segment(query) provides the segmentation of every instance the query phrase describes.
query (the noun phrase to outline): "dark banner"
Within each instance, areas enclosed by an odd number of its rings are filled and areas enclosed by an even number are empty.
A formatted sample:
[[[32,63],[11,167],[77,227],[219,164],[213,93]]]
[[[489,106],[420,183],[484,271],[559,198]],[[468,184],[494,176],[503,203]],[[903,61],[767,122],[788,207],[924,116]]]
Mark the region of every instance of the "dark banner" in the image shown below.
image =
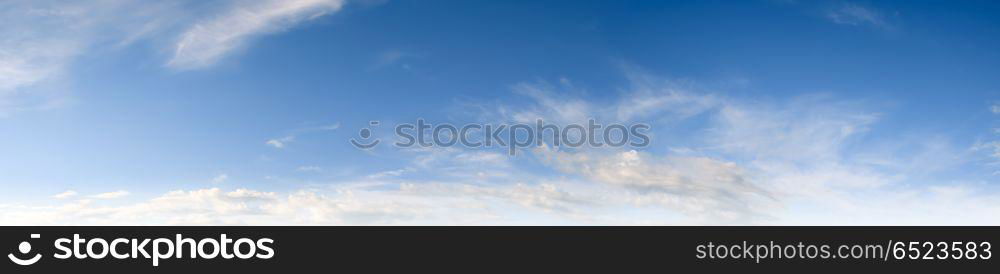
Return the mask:
[[[611,273],[636,272],[690,272],[694,270],[886,270],[978,270],[997,271],[994,245],[1000,243],[1000,228],[995,227],[518,227],[2,227],[0,231],[0,247],[7,258],[0,265],[0,273],[52,273],[66,271],[103,273],[125,272],[202,273],[209,271],[248,273],[302,272],[331,273],[350,271],[462,272],[503,271],[529,272],[540,271],[605,271]]]

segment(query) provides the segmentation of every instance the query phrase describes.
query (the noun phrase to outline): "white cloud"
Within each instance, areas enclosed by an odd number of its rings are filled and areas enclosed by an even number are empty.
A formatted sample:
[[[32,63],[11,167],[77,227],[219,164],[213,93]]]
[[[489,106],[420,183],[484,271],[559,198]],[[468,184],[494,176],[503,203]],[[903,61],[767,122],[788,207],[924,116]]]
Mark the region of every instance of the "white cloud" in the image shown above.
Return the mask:
[[[53,1],[6,1],[0,4],[0,116],[28,109],[38,109],[59,100],[59,94],[53,94],[51,84],[65,74],[73,59],[83,51],[89,42],[85,38],[91,33],[86,29],[93,23],[88,20],[80,20],[87,14],[99,12],[95,7],[70,3],[61,3]],[[115,4],[110,2],[99,6],[114,9]]]
[[[311,129],[314,131],[326,131],[335,130],[340,128],[340,123],[336,123],[332,124],[323,126],[319,126]]]
[[[299,135],[316,132],[327,131],[331,131],[339,129],[340,125],[338,122],[334,124],[326,125],[309,127],[299,128],[292,131],[292,133],[284,137],[279,138],[271,139],[265,142],[265,144],[279,149],[285,148],[288,144],[294,141]]]
[[[402,175],[409,170],[407,169],[396,169],[398,170],[393,170],[381,172],[374,174],[368,176],[369,178],[374,179],[391,178],[394,177],[398,177]]]
[[[174,26],[181,24],[184,12],[173,2],[148,2],[125,0],[81,1],[54,0],[39,0],[35,1],[3,1],[0,5],[0,114],[11,113],[24,110],[47,109],[60,106],[67,100],[68,88],[73,77],[72,67],[76,58],[84,54],[101,54],[103,50],[112,50],[127,44],[126,40],[143,37],[143,33],[164,33]]]
[[[992,141],[988,142],[982,142],[974,144],[971,149],[974,151],[985,151],[987,154],[987,156],[992,158],[996,161],[1000,161],[1000,141]]]
[[[57,1],[6,1],[0,4],[0,53],[0,96],[15,89],[33,85],[44,80],[50,79],[61,73],[74,57],[79,54],[88,42],[87,36],[92,34],[88,28],[94,24],[93,20],[83,20],[89,15],[100,13],[100,9],[115,9],[122,4],[112,1],[90,5]]]
[[[315,166],[303,166],[299,167],[295,170],[302,172],[317,172],[322,171],[322,168]]]
[[[694,87],[679,81],[673,81],[651,76],[634,67],[623,66],[630,84],[613,103],[594,103],[580,97],[585,91],[574,88],[569,79],[563,78],[559,79],[561,88],[550,85],[544,82],[532,83],[519,83],[513,87],[513,92],[534,99],[533,104],[526,106],[499,106],[495,112],[498,120],[534,124],[538,118],[548,123],[557,124],[585,124],[592,118],[608,122],[652,121],[665,120],[681,120],[710,111],[726,103],[723,97],[708,93],[696,93],[691,91]]]
[[[889,29],[893,27],[885,20],[884,15],[872,8],[849,3],[845,3],[839,8],[831,10],[827,13],[827,17],[833,22],[837,24],[857,26],[866,24],[885,29]]]
[[[860,110],[852,104],[834,100],[821,96],[807,96],[792,99],[779,105],[740,103],[727,102],[714,117],[716,123],[710,130],[711,145],[726,151],[760,158],[777,159],[790,161],[813,160],[836,160],[842,152],[843,148],[851,138],[863,133],[877,120],[879,114]]]
[[[217,184],[226,182],[229,178],[228,174],[220,174],[212,179],[212,183],[213,183]]]
[[[977,141],[970,149],[974,152],[978,152],[980,153],[985,152],[986,156],[990,158],[988,163],[991,165],[995,165],[1000,164],[1000,141],[997,141]],[[1000,114],[1000,103],[995,103],[990,107],[990,111],[994,114]],[[1000,128],[994,128],[993,131],[994,134],[1000,134]],[[994,175],[1000,175],[1000,171],[994,171]]]
[[[384,51],[378,54],[375,61],[369,69],[373,70],[381,68],[395,64],[403,58],[409,55],[409,54],[400,50],[394,50],[390,50]]]
[[[345,1],[340,0],[267,0],[248,3],[242,2],[234,3],[232,9],[224,13],[197,22],[182,34],[176,44],[172,59],[168,62],[168,66],[180,69],[199,68],[213,64],[221,58],[244,45],[248,40],[260,35],[280,31],[296,24],[340,10]]]
[[[551,90],[551,87],[545,84],[538,84],[520,83],[514,87],[514,92],[527,96],[535,100],[536,106],[518,110],[510,114],[510,119],[516,122],[523,123],[535,123],[537,119],[541,118],[547,122],[551,123],[564,124],[574,123],[581,124],[586,124],[587,119],[592,118],[596,111],[592,105],[584,100],[576,98],[569,98],[569,96],[555,97],[555,92]],[[503,115],[507,110],[500,110]]]
[[[62,71],[68,62],[67,57],[74,55],[77,51],[76,47],[71,43],[47,42],[21,41],[17,42],[7,42],[7,45],[0,45],[0,82],[0,91],[9,91],[19,87],[28,86],[53,77]]]
[[[99,199],[115,199],[127,196],[130,194],[128,191],[120,190],[121,191],[108,192],[89,196],[92,198]]]
[[[1000,196],[985,186],[955,183],[947,186],[898,186],[876,191],[856,191],[842,194],[841,200],[834,206],[823,206],[816,209],[816,205],[825,202],[821,200],[808,200],[822,197],[803,197],[803,199],[788,202],[788,213],[778,224],[789,225],[960,225],[994,225],[1000,221],[997,215],[990,213],[1000,210]]]
[[[32,207],[22,206],[15,212],[7,212],[0,217],[2,223],[63,224],[69,223],[78,224],[100,224],[104,225],[139,224],[227,224],[229,220],[237,220],[243,216],[238,214],[252,212],[247,203],[273,200],[276,194],[241,189],[230,192],[223,192],[216,188],[187,191],[173,191],[145,201],[118,206],[104,206],[89,200],[83,200],[56,206]]]
[[[506,210],[497,210],[505,204],[528,210],[560,210],[559,205],[569,202],[567,195],[551,186],[500,188],[491,188],[405,185],[389,191],[372,191],[363,186],[340,186],[329,191],[301,190],[282,194],[244,189],[226,191],[216,188],[185,191],[174,191],[140,202],[116,206],[105,206],[86,200],[52,206],[2,206],[0,212],[0,224],[74,224],[127,225],[160,224],[189,225],[245,224],[266,225],[407,224],[457,223],[461,224],[498,223],[497,219],[520,216],[505,214]],[[490,197],[490,201],[478,200],[478,197]]]
[[[784,211],[779,211],[771,218],[746,219],[745,213],[732,211],[713,211],[699,195],[677,195],[666,192],[646,192],[624,191],[611,185],[589,185],[571,181],[543,182],[536,184],[421,183],[417,182],[352,184],[337,183],[318,189],[305,189],[283,193],[243,189],[227,191],[217,188],[172,191],[141,201],[111,206],[90,200],[80,200],[54,205],[31,206],[23,205],[0,205],[0,225],[51,225],[55,224],[94,225],[406,225],[449,224],[453,225],[572,224],[606,225],[617,224],[734,224],[755,224],[778,225],[924,225],[930,223],[945,225],[973,225],[994,224],[1000,220],[993,212],[1000,210],[1000,196],[983,192],[981,186],[969,185],[918,187],[888,191],[858,192],[851,195],[846,205],[819,209],[811,208],[810,201],[787,200]],[[675,211],[704,213],[708,215],[676,216]]]
[[[668,119],[672,120],[683,119],[708,111],[724,103],[721,97],[711,94],[700,94],[689,91],[692,87],[673,81],[667,80],[652,76],[643,72],[638,68],[625,66],[630,84],[629,92],[619,100],[612,110],[615,114],[616,121],[632,121],[638,119]]]
[[[752,182],[746,171],[734,163],[703,157],[672,157],[658,158],[632,150],[612,153],[589,151],[571,153],[557,151],[544,146],[535,150],[545,163],[564,173],[580,175],[592,182],[622,187],[633,191],[633,202],[641,204],[655,204],[669,207],[687,215],[710,219],[723,223],[740,221],[745,222],[770,213],[765,211],[775,203],[768,192]]]
[[[66,90],[62,83],[72,79],[72,67],[77,57],[86,54],[95,54],[131,45],[138,41],[148,41],[155,47],[169,48],[172,55],[165,65],[175,69],[193,69],[207,67],[236,50],[245,47],[253,38],[285,30],[303,22],[341,10],[343,0],[274,0],[254,1],[224,0],[206,4],[202,1],[187,0],[154,2],[126,0],[78,1],[63,0],[35,0],[31,1],[0,1],[0,115],[26,109],[43,109],[65,100],[63,95],[50,90]]]
[[[462,180],[479,180],[508,178],[518,172],[512,168],[510,158],[503,154],[496,152],[457,149],[453,147],[445,148],[428,148],[411,150],[415,155],[412,161],[414,170],[429,170],[435,174],[448,176]],[[397,172],[392,172],[374,175],[379,176],[391,175]],[[405,173],[413,170],[405,169]]]
[[[291,142],[295,139],[294,136],[287,136],[281,138],[268,140],[268,141],[264,143],[273,147],[280,149],[285,147],[287,143]]]
[[[53,195],[53,198],[58,199],[65,199],[73,197],[77,195],[78,194],[77,192],[72,190],[69,190],[55,195]]]
[[[528,185],[519,183],[512,186],[486,186],[470,184],[415,184],[410,183],[401,185],[400,189],[402,193],[421,196],[442,197],[461,197],[467,199],[497,199],[503,202],[511,202],[527,208],[531,208],[547,212],[557,212],[561,214],[575,214],[579,213],[578,209],[582,206],[589,206],[595,204],[592,197],[582,197],[560,188],[556,185],[550,184]]]

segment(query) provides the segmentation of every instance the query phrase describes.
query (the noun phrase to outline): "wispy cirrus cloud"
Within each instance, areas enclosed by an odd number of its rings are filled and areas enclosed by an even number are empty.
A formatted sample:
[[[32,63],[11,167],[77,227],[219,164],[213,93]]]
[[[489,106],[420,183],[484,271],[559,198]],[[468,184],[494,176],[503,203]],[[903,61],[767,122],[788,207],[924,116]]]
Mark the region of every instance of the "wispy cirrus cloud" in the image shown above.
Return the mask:
[[[392,49],[390,50],[386,50],[381,52],[377,55],[373,64],[369,66],[368,70],[375,70],[390,66],[397,64],[401,60],[409,56],[413,55],[409,53],[398,49]],[[407,68],[409,66],[404,64],[404,67]]]
[[[998,141],[994,138],[989,138],[988,141],[979,141],[971,146],[971,150],[975,152],[984,153],[990,159],[989,163],[993,165],[1000,164],[1000,141]],[[990,112],[995,115],[1000,115],[1000,103],[994,103],[989,108]],[[994,128],[993,131],[994,135],[1000,135],[1000,129]],[[995,171],[993,175],[1000,175],[1000,171]]]
[[[52,196],[53,198],[58,199],[65,199],[73,197],[77,195],[78,194],[77,192],[72,190],[68,190],[68,191],[63,192]]]
[[[115,15],[114,11],[126,4],[122,1],[84,2],[40,0],[41,1],[5,1],[0,4],[0,116],[23,110],[44,108],[58,99],[54,98],[53,86],[66,75],[75,58],[83,53],[93,43],[105,34],[97,25],[102,25],[101,18],[120,18],[124,15]]]
[[[122,190],[117,191],[102,193],[101,193],[89,196],[89,197],[97,199],[115,199],[127,196],[131,193],[130,192]]]
[[[315,166],[301,166],[296,169],[296,170],[300,172],[319,172],[323,170],[321,167]]]
[[[753,182],[748,172],[734,163],[706,157],[655,157],[633,150],[614,153],[584,152],[560,152],[544,147],[534,150],[544,162],[563,173],[580,175],[592,182],[620,187],[631,190],[634,201],[638,203],[652,203],[670,208],[684,214],[721,223],[734,222],[749,222],[763,214],[770,214],[765,208],[774,203],[770,193]]]
[[[224,173],[225,174],[220,174],[216,176],[212,179],[212,183],[217,184],[223,183],[229,180],[229,175]]]
[[[296,140],[299,135],[310,133],[326,131],[332,131],[340,128],[340,123],[335,123],[333,124],[320,126],[316,126],[300,128],[293,130],[285,136],[278,138],[270,139],[265,142],[266,145],[273,147],[277,149],[283,149],[291,143]]]
[[[137,41],[149,41],[153,46],[171,51],[169,59],[164,61],[165,66],[177,70],[188,70],[206,68],[238,50],[247,47],[253,39],[269,34],[281,32],[302,23],[339,11],[346,2],[342,0],[274,0],[246,2],[237,0],[152,2],[124,0],[87,1],[51,0],[16,0],[0,2],[0,114],[47,104],[54,99],[38,96],[47,90],[38,87],[73,78],[71,68],[79,56],[102,49],[114,49],[126,47]],[[33,97],[42,98],[38,100],[11,99],[13,97]]]
[[[851,3],[845,3],[836,8],[832,9],[827,12],[826,17],[834,23],[844,25],[858,26],[867,25],[883,29],[891,29],[895,27],[888,22],[884,14],[881,12],[873,8]]]
[[[265,144],[273,147],[279,149],[285,148],[286,145],[291,142],[294,141],[295,137],[293,136],[287,136],[279,138],[271,139],[270,139],[265,142]]]
[[[213,64],[221,58],[244,46],[251,39],[263,34],[278,32],[305,21],[338,11],[343,7],[345,0],[268,0],[249,3],[240,2],[233,3],[230,9],[206,19],[199,20],[181,34],[174,48],[173,56],[166,64],[172,68],[183,69],[201,68]]]

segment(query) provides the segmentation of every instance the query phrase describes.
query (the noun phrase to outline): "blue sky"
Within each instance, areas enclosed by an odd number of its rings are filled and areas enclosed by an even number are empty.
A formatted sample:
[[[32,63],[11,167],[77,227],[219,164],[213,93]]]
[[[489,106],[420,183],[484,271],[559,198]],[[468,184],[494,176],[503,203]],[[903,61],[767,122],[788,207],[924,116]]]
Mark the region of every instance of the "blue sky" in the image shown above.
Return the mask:
[[[121,0],[81,1],[7,1],[0,5],[0,129],[0,224],[841,224],[997,224],[1000,207],[1000,77],[1000,4],[988,1],[382,1],[301,0],[149,2]],[[507,156],[503,150],[454,147],[356,149],[347,142],[372,120],[382,121],[374,135],[390,141],[394,123],[412,123],[421,118],[433,123],[508,123],[541,119],[562,125],[594,118],[609,122],[651,124],[652,146],[643,148],[563,149],[549,146],[525,149],[517,156]]]

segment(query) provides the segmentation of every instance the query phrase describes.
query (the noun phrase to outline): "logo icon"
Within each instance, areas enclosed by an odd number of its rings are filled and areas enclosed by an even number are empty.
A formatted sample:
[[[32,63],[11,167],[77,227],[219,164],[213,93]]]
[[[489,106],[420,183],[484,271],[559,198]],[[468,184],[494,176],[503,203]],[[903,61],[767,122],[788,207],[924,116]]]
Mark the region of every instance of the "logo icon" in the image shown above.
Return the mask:
[[[29,259],[21,259],[12,253],[8,254],[8,258],[16,264],[24,266],[31,265],[35,263],[40,260],[42,256],[41,254],[37,254],[33,257]],[[32,246],[28,241],[22,241],[18,246],[18,251],[22,254],[26,255],[31,252]],[[30,239],[40,239],[40,234],[30,234]]]
[[[352,138],[351,141],[352,145],[360,149],[369,149],[377,145],[381,141],[376,137],[372,142],[368,143],[364,143],[359,141]],[[372,137],[372,130],[368,128],[362,128],[359,133],[361,139],[366,140]],[[379,121],[370,121],[369,126],[374,127],[379,125]]]

